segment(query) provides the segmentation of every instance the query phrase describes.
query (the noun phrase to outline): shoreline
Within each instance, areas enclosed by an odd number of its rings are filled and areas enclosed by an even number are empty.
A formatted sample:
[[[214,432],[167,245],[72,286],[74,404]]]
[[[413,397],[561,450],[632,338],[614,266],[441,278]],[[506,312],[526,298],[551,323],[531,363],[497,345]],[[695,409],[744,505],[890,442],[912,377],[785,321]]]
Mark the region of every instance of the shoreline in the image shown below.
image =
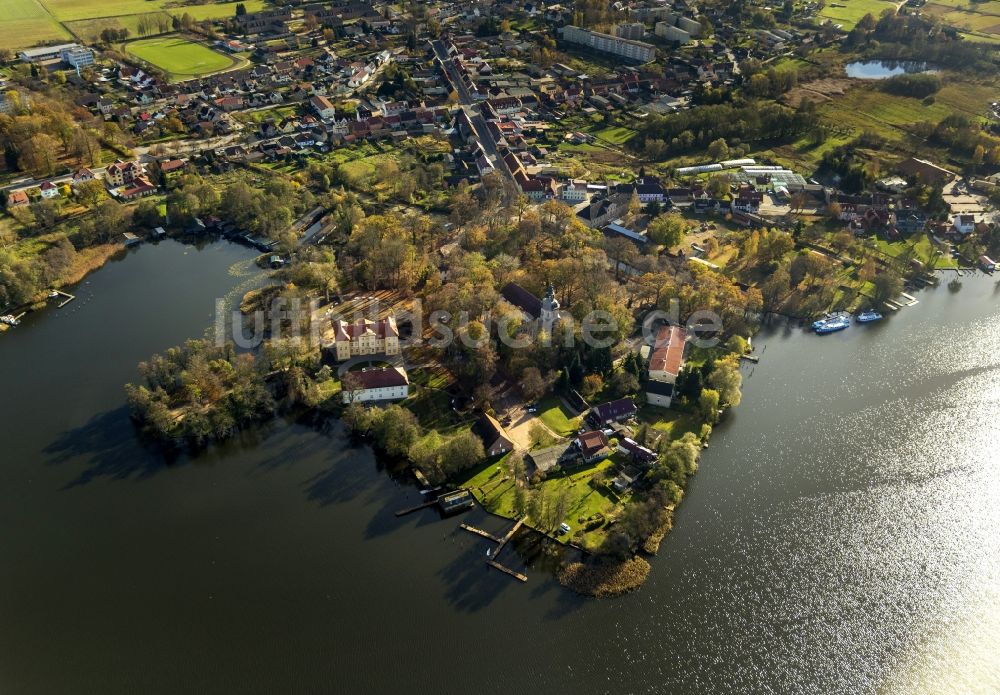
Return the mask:
[[[49,288],[35,296],[32,301],[8,310],[13,315],[33,313],[47,308],[47,295],[49,290],[54,289],[62,290],[69,286],[78,284],[91,274],[102,268],[119,254],[124,254],[126,246],[118,244],[102,244],[78,250],[73,263],[61,277],[52,282]],[[6,324],[0,324],[0,335],[14,327]]]

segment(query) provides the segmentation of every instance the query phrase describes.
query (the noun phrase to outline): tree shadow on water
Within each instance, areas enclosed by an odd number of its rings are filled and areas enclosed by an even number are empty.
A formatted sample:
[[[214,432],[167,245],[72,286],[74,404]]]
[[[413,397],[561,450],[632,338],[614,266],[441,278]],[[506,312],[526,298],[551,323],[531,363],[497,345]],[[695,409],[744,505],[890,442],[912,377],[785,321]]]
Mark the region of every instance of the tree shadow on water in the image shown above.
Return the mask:
[[[485,551],[494,544],[471,536],[458,528],[444,536],[455,557],[437,573],[446,587],[445,598],[456,610],[472,613],[489,607],[502,592],[524,587],[521,583],[487,565]],[[513,553],[505,558],[516,557]]]
[[[148,478],[166,467],[181,455],[176,452],[170,452],[154,444],[144,442],[139,438],[129,417],[127,407],[123,406],[94,416],[83,425],[65,431],[44,449],[49,465],[60,465],[81,461],[84,467],[75,479],[66,484],[65,488],[78,487],[99,478],[119,480]]]

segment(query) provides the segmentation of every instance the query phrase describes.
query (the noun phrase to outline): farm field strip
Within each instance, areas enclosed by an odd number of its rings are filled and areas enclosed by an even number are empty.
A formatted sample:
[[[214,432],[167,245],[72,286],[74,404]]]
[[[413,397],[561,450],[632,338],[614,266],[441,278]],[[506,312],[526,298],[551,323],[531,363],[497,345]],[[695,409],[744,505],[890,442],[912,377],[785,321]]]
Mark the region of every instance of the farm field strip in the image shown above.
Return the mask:
[[[66,39],[69,35],[38,0],[3,0],[3,14],[0,18],[0,46],[11,48],[24,48],[40,42]]]

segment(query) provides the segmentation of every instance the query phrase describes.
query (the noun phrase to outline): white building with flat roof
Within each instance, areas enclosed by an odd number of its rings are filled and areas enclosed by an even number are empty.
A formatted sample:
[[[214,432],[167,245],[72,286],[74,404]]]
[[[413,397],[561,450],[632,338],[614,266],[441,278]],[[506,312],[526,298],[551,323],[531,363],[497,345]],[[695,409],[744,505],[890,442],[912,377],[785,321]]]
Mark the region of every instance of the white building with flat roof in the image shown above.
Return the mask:
[[[656,50],[653,45],[639,41],[632,40],[580,28],[572,25],[568,25],[562,29],[562,39],[568,42],[586,47],[596,51],[612,54],[641,63],[651,62],[655,58]]]
[[[74,68],[78,70],[90,65],[93,65],[95,61],[95,56],[92,49],[82,46],[71,46],[63,49],[60,53],[62,60]]]
[[[25,49],[18,54],[21,61],[26,62],[38,62],[60,58],[63,50],[82,47],[76,43],[69,43],[30,49]]]

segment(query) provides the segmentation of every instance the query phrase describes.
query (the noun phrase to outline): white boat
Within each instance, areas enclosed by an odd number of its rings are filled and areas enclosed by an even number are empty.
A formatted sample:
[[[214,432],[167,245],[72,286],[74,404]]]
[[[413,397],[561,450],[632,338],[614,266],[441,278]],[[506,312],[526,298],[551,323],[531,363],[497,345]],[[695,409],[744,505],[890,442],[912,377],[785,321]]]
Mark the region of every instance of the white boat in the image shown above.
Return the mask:
[[[873,310],[862,312],[857,316],[857,321],[861,323],[866,323],[878,321],[883,318],[882,314],[878,312]]]

